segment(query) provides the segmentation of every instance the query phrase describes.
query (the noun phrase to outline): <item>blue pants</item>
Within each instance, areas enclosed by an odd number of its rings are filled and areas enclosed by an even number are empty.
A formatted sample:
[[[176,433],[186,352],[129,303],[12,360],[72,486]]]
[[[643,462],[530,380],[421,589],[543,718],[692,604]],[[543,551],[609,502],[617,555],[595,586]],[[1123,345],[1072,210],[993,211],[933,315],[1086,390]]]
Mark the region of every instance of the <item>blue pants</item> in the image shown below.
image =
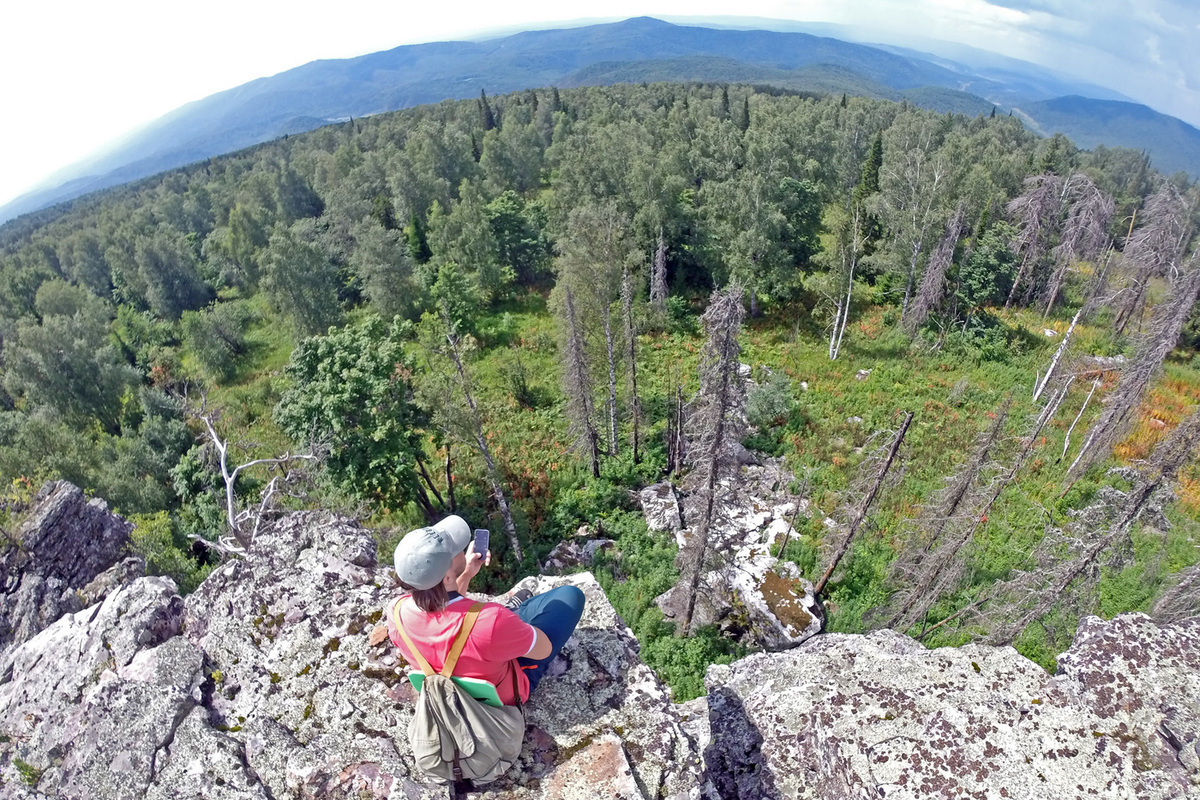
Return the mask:
[[[581,618],[585,602],[585,595],[577,586],[565,585],[532,597],[517,608],[516,612],[523,621],[540,629],[551,640],[552,652],[547,658],[536,660],[523,657],[517,659],[529,680],[531,694],[545,674],[547,668],[570,637]]]

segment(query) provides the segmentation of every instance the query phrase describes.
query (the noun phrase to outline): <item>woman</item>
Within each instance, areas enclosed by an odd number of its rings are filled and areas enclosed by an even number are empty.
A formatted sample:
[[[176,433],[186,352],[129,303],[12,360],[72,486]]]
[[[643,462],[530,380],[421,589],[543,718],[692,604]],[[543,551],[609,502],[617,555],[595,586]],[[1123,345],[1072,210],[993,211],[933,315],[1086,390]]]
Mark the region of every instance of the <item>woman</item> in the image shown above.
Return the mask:
[[[396,629],[399,624],[434,670],[441,670],[472,601],[465,598],[471,580],[490,560],[490,554],[475,554],[470,528],[462,518],[452,515],[434,525],[409,532],[397,545],[393,560],[402,588],[407,592],[385,609],[391,641],[411,664],[418,662]],[[575,586],[562,586],[524,601],[515,612],[497,603],[484,603],[454,670],[455,676],[479,678],[494,685],[503,704],[512,705],[525,702],[577,625],[584,607],[584,594]]]

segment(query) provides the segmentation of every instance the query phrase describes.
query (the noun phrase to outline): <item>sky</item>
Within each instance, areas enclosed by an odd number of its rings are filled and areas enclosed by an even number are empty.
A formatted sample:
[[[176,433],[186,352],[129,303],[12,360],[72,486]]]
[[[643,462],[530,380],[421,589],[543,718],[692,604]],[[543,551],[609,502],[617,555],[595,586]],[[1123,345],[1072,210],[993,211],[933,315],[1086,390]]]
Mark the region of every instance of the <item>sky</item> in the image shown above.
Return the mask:
[[[569,7],[560,0],[419,3],[390,0],[361,0],[342,6],[310,0],[210,0],[202,4],[140,0],[12,0],[0,18],[0,205],[46,181],[52,174],[118,142],[139,127],[188,102],[317,59],[346,58],[408,44],[455,39],[648,15],[683,23],[686,17],[738,16],[871,27],[860,38],[898,45],[916,36],[957,42],[1027,60],[1123,93],[1154,108],[1200,127],[1200,4],[1193,0],[737,0],[576,0]]]

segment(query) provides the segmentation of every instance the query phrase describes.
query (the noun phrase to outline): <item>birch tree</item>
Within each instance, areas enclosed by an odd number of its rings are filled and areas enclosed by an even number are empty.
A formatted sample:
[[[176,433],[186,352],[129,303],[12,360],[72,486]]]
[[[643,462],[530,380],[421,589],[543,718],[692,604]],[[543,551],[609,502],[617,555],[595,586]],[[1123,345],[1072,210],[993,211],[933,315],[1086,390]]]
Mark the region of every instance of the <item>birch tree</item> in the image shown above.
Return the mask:
[[[567,400],[567,411],[571,425],[571,431],[576,449],[586,454],[594,477],[600,477],[600,439],[595,420],[594,387],[583,334],[578,318],[572,290],[568,287],[564,287],[561,294],[560,324],[563,343],[562,350],[563,384]]]

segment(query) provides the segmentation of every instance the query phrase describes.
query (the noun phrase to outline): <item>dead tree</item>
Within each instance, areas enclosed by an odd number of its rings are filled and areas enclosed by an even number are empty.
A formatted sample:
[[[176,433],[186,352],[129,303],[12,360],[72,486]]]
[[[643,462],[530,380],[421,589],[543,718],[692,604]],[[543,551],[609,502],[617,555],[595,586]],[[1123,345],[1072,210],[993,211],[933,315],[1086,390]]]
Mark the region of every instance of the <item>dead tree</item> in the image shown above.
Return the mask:
[[[654,309],[661,312],[665,310],[668,290],[666,276],[666,260],[667,250],[666,241],[662,227],[660,226],[655,252],[652,264],[649,297],[649,302]]]
[[[960,204],[957,210],[949,222],[943,235],[932,255],[922,277],[921,282],[907,313],[902,319],[904,330],[911,336],[915,335],[941,301],[947,272],[952,265],[956,247],[963,234],[965,225],[965,208]]]
[[[1177,622],[1200,614],[1200,565],[1193,565],[1180,571],[1171,585],[1160,596],[1153,607],[1151,614],[1159,623],[1168,623]]]
[[[681,580],[684,587],[683,613],[679,621],[679,633],[690,635],[700,583],[713,555],[713,536],[718,484],[728,460],[724,457],[730,445],[740,440],[742,429],[740,414],[744,406],[745,388],[739,372],[740,358],[739,334],[745,313],[742,303],[743,289],[736,283],[715,292],[701,320],[708,335],[701,354],[699,391],[690,405],[687,417],[691,453],[695,454],[694,471],[700,516],[691,526],[692,532],[679,554]]]
[[[1107,230],[1114,214],[1114,200],[1102,191],[1083,173],[1075,173],[1068,178],[1063,188],[1064,199],[1067,209],[1058,244],[1051,252],[1054,260],[1054,268],[1043,294],[1045,304],[1044,315],[1048,315],[1057,301],[1070,266],[1077,261],[1094,259],[1104,251],[1108,240]]]
[[[870,507],[881,488],[901,445],[914,416],[914,412],[907,412],[904,420],[893,439],[887,455],[882,464],[874,482],[857,510],[848,530],[835,550],[825,571],[814,587],[814,593],[820,595],[842,559],[849,550],[858,531],[868,514]]]
[[[627,268],[624,275],[621,297],[624,328],[624,336],[627,348],[626,357],[628,363],[629,391],[629,404],[632,432],[633,463],[640,464],[640,437],[641,405],[637,382],[637,346],[638,332],[634,314],[634,295],[633,272]]]
[[[1140,342],[1135,356],[1123,371],[1116,387],[1107,399],[1105,409],[1090,428],[1080,451],[1068,471],[1067,476],[1072,483],[1091,465],[1107,457],[1113,447],[1127,431],[1136,418],[1137,410],[1153,378],[1166,358],[1175,347],[1200,295],[1200,265],[1195,255],[1188,263],[1189,269],[1176,277],[1167,299],[1156,308],[1149,329]]]
[[[593,476],[600,477],[599,459],[600,455],[599,436],[595,421],[595,411],[593,399],[594,390],[583,337],[576,312],[572,289],[564,287],[562,307],[564,332],[563,361],[563,385],[567,400],[567,411],[576,448],[587,455]]]
[[[277,457],[253,459],[231,468],[229,462],[231,444],[216,431],[217,412],[206,408],[203,399],[197,418],[204,424],[207,438],[217,453],[220,472],[225,486],[225,502],[228,531],[236,541],[236,546],[224,541],[216,548],[229,555],[243,552],[250,547],[282,485],[289,481],[288,466],[298,462],[316,462],[320,457],[314,452],[299,454],[286,453]],[[258,505],[239,509],[236,493],[237,479],[243,471],[258,466],[266,466],[269,473],[274,473],[260,494]]]
[[[976,533],[986,524],[992,508],[1006,488],[1014,481],[1038,442],[1042,429],[1055,414],[1066,393],[1065,388],[1057,393],[1036,420],[1024,445],[1009,469],[994,483],[986,498],[973,512],[970,523],[954,536],[946,538],[920,563],[912,586],[898,604],[901,608],[884,624],[888,627],[904,630],[925,616],[941,596],[958,585],[965,570],[966,547],[974,541]]]
[[[918,519],[917,528],[925,534],[919,548],[916,542],[894,561],[891,570],[891,584],[896,585],[919,581],[922,574],[922,565],[938,544],[947,527],[958,526],[963,520],[963,515],[974,507],[972,489],[978,485],[984,471],[990,463],[991,452],[999,441],[1011,408],[1012,396],[1010,392],[997,410],[992,424],[978,437],[970,455],[958,473],[949,479],[949,484]],[[901,608],[883,623],[883,627],[892,627],[898,622],[903,611],[913,604],[911,589],[896,594],[897,605]]]
[[[473,380],[466,364],[466,352],[471,346],[470,338],[460,334],[446,307],[442,304],[436,317],[429,315],[422,321],[421,342],[427,354],[426,367],[417,386],[423,405],[446,434],[472,447],[483,460],[492,494],[502,518],[510,547],[516,560],[523,561],[523,552],[504,490],[499,470],[486,437],[483,417],[476,400]]]
[[[1050,241],[1058,227],[1062,204],[1063,180],[1058,176],[1048,172],[1039,175],[1031,176],[1025,180],[1025,192],[1008,203],[1005,210],[1018,226],[1018,234],[1013,244],[1021,260],[1004,307],[1006,311],[1018,296],[1018,291],[1024,288],[1024,295],[1031,295],[1034,282],[1031,276],[1035,273],[1050,248]]]
[[[1151,278],[1168,276],[1179,270],[1192,233],[1188,203],[1172,183],[1167,182],[1147,200],[1142,217],[1145,223],[1136,230],[1132,229],[1124,247],[1124,262],[1129,269],[1129,285],[1121,291],[1116,304],[1117,315],[1114,326],[1117,333],[1124,333],[1144,302],[1147,285]]]
[[[1157,446],[1139,482],[1126,496],[1123,506],[1112,523],[1098,531],[1094,515],[1084,514],[1060,533],[1048,536],[1035,556],[1037,568],[1019,573],[1011,580],[997,586],[993,596],[1002,600],[989,606],[988,616],[997,622],[988,638],[991,643],[1010,643],[1030,625],[1043,619],[1057,604],[1080,594],[1083,588],[1072,584],[1093,585],[1099,577],[1100,557],[1128,539],[1131,529],[1157,490],[1175,477],[1181,467],[1191,459],[1193,451],[1200,442],[1200,411],[1195,411]],[[1110,506],[1095,509],[1098,514],[1112,511]],[[1067,557],[1059,557],[1059,552],[1065,547]]]
[[[1076,326],[1084,311],[1082,306],[1076,313],[1058,348],[1053,356],[1045,374],[1035,381],[1035,386],[1032,401],[1036,403],[1046,388],[1063,356],[1067,352]]]

